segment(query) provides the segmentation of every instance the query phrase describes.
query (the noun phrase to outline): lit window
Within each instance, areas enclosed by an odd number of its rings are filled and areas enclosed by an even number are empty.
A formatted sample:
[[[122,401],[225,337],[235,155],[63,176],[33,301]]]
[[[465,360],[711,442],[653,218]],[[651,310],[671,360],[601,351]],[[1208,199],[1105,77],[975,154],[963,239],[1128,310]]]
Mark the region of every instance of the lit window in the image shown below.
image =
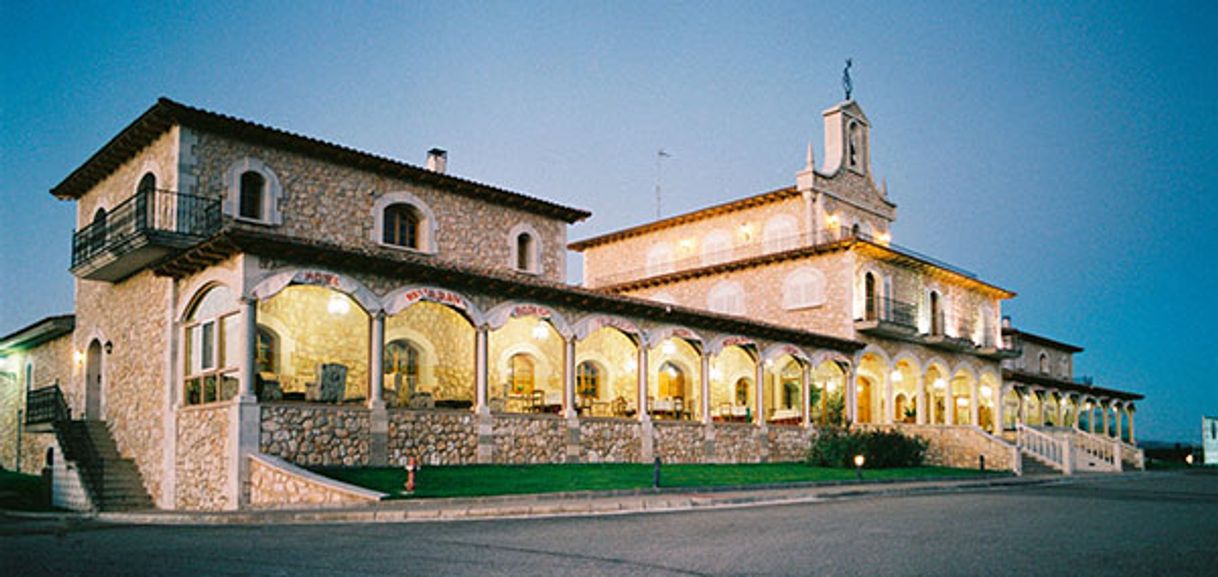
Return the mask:
[[[236,302],[228,288],[223,286],[216,286],[209,289],[198,299],[187,319],[184,331],[186,357],[184,403],[190,405],[230,399],[237,394],[237,364],[240,358]]]
[[[412,343],[404,339],[398,339],[386,344],[384,355],[384,371],[394,383],[405,382],[406,390],[412,392],[416,391],[419,383],[420,354],[418,348]]]
[[[662,398],[685,398],[686,380],[685,373],[680,367],[673,363],[669,362],[664,362],[659,368],[659,393]]]
[[[745,378],[741,378],[736,381],[735,388],[736,406],[747,406],[750,394],[749,392],[752,387],[752,383],[751,379]]]
[[[512,356],[509,361],[509,378],[512,394],[525,395],[532,394],[535,386],[534,376],[535,372],[534,368],[535,364],[531,356],[524,353],[519,353]]]
[[[590,361],[584,361],[577,366],[577,379],[576,386],[577,394],[585,397],[600,398],[600,393],[601,371],[597,365]]]

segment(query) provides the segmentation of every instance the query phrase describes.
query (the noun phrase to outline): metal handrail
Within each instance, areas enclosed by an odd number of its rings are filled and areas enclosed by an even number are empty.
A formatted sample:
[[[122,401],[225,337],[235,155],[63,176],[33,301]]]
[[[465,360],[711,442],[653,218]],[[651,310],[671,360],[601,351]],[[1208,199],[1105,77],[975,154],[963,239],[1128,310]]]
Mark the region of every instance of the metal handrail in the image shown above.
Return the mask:
[[[26,397],[26,413],[25,424],[30,425],[48,423],[54,423],[70,419],[70,409],[65,401],[60,386],[56,385],[35,389],[28,391]]]
[[[73,236],[72,261],[73,268],[103,253],[123,251],[145,233],[156,232],[191,237],[205,237],[217,231],[221,224],[221,208],[219,199],[205,197],[158,189],[145,189],[137,192],[89,224],[76,231]]]
[[[87,430],[80,434],[72,435],[73,426],[87,427],[83,421],[72,421],[71,410],[58,384],[49,387],[32,390],[27,393],[27,424],[52,423],[56,438],[66,459],[70,453],[71,459],[80,465],[79,469],[86,478],[88,487],[96,503],[100,503],[104,482],[104,461],[93,442]]]

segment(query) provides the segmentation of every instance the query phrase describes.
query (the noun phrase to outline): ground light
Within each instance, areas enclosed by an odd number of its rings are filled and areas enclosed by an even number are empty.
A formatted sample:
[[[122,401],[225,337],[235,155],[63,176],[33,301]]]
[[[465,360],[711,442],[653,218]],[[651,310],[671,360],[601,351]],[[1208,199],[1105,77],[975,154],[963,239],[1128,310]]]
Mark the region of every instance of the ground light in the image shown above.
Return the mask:
[[[856,469],[856,473],[859,481],[863,480],[862,468],[865,462],[865,457],[861,454],[855,456],[853,461],[855,465]]]

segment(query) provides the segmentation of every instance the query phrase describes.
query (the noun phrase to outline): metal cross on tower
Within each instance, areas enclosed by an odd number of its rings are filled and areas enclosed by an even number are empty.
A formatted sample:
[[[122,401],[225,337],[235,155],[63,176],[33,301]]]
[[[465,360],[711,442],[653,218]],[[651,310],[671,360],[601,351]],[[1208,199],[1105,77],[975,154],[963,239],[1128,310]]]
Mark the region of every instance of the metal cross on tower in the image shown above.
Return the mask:
[[[842,81],[845,94],[845,100],[849,101],[851,99],[852,89],[852,81],[850,75],[850,69],[852,65],[852,59],[847,57],[845,68],[844,68]]]

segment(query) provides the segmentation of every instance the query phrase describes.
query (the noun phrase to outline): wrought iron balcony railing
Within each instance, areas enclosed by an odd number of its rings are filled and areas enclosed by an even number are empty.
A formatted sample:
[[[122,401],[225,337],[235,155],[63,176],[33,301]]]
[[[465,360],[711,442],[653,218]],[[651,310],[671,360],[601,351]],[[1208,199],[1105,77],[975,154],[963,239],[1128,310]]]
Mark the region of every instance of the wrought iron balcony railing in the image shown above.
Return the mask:
[[[207,237],[218,231],[222,223],[220,200],[164,190],[141,190],[108,211],[99,211],[92,223],[75,232],[72,251],[72,271],[76,272],[86,269],[103,255],[109,255],[117,258],[131,251],[145,246],[182,247]]]
[[[866,304],[862,321],[878,321],[895,325],[908,329],[917,330],[917,309],[914,304],[883,297],[876,297],[869,300]]]

